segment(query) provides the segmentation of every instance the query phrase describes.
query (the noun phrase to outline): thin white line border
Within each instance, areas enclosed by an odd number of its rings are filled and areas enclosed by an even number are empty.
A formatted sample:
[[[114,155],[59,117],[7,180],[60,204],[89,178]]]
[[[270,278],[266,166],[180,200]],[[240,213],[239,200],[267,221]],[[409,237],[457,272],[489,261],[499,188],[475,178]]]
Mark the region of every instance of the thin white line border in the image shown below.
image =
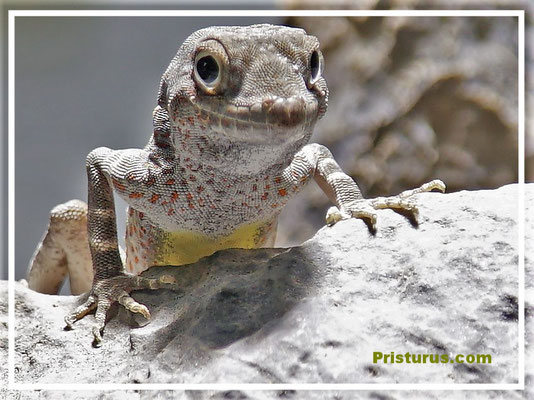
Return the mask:
[[[424,390],[428,391],[445,390],[525,390],[525,324],[524,313],[525,291],[525,211],[524,191],[525,177],[524,170],[525,158],[525,10],[520,10],[8,10],[8,164],[8,292],[8,390],[70,390],[74,391],[143,390],[333,390]],[[14,258],[15,250],[15,197],[14,193],[15,161],[15,57],[15,17],[278,17],[340,17],[344,16],[359,17],[400,17],[518,17],[518,190],[519,194],[518,207],[518,284],[518,383],[498,384],[445,384],[421,383],[383,384],[379,383],[363,384],[300,383],[294,384],[213,383],[209,384],[108,384],[104,383],[90,384],[62,384],[16,383],[14,374],[15,362],[15,312],[14,308],[15,298],[14,287],[15,265]]]
[[[306,17],[332,17],[353,16],[357,17],[388,16],[398,16],[416,17],[420,16],[433,17],[452,17],[456,16],[471,17],[519,17],[524,14],[524,10],[12,10],[8,12],[14,16],[37,17],[67,17],[71,16],[82,17],[272,17],[276,16],[285,17],[295,16]]]

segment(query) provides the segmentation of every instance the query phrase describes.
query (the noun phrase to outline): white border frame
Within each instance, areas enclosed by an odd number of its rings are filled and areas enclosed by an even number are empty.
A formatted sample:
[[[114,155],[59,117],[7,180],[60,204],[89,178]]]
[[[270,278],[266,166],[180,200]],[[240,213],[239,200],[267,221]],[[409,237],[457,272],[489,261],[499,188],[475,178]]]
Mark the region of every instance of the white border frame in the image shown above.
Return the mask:
[[[82,10],[9,10],[8,27],[9,95],[8,106],[8,230],[8,299],[9,303],[8,332],[9,345],[8,352],[8,389],[14,390],[219,390],[412,390],[525,390],[525,324],[524,313],[525,291],[525,202],[524,195],[525,173],[525,24],[525,10],[328,10]],[[25,17],[59,16],[98,17],[263,17],[279,16],[328,17],[351,16],[407,16],[492,17],[505,16],[518,18],[518,195],[518,260],[518,383],[508,384],[439,384],[425,383],[403,384],[326,384],[322,383],[276,384],[234,384],[228,383],[204,384],[38,384],[16,383],[14,374],[15,362],[15,312],[14,308],[15,298],[14,288],[15,210],[14,178],[15,174],[15,102],[15,20],[16,16]]]

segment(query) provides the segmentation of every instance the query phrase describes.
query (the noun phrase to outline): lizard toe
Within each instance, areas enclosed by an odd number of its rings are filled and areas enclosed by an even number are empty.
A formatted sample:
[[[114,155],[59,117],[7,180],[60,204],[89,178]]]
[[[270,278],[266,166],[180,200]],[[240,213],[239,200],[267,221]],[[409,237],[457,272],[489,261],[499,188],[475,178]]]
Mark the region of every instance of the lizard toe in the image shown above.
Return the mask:
[[[428,192],[435,190],[439,191],[443,193],[446,191],[446,186],[443,181],[439,180],[440,179],[435,179],[420,186],[414,189],[407,190],[400,193],[397,197],[407,198],[419,193]]]
[[[102,340],[102,335],[105,325],[107,312],[111,306],[111,302],[106,299],[99,299],[95,315],[96,324],[93,326],[92,331],[94,339],[93,344],[96,347],[100,347]]]
[[[150,319],[150,313],[147,307],[139,303],[132,298],[127,292],[123,291],[123,293],[118,297],[117,301],[122,305],[128,310],[134,313],[142,314],[144,318],[148,320]]]
[[[417,211],[417,207],[413,199],[404,198],[400,196],[380,197],[369,200],[371,205],[375,210],[382,209],[400,209],[416,213]]]
[[[344,204],[342,208],[346,214],[353,218],[356,218],[364,220],[364,222],[374,228],[376,224],[377,218],[377,214],[375,213],[375,209],[372,204],[369,200],[358,200],[345,205]]]
[[[95,316],[96,323],[92,330],[94,339],[93,344],[96,348],[101,345],[106,319],[107,313],[112,304],[117,302],[133,313],[140,314],[147,320],[151,318],[149,310],[146,306],[135,301],[129,294],[132,290],[153,289],[157,289],[167,284],[172,284],[177,282],[172,276],[166,275],[156,278],[148,278],[122,273],[109,278],[100,279],[95,282],[87,301],[67,315],[65,319],[68,328],[72,328],[73,324],[90,312],[96,309]]]
[[[75,322],[82,318],[87,314],[95,309],[97,304],[95,297],[91,295],[89,295],[88,299],[81,305],[65,316],[64,320],[66,324],[66,329],[72,329]]]
[[[342,211],[336,207],[334,206],[333,206],[328,209],[325,219],[328,226],[331,226],[340,221],[344,219],[347,219],[351,217],[350,214],[348,214]]]

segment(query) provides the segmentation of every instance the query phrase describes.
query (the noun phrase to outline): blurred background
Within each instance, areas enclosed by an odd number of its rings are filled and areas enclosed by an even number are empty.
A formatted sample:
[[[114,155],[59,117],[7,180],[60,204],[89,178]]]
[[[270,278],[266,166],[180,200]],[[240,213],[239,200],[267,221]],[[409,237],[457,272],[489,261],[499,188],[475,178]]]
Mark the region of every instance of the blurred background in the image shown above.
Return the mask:
[[[313,140],[329,147],[342,168],[358,182],[365,196],[393,195],[436,178],[443,180],[447,185],[447,191],[492,189],[518,180],[518,43],[518,20],[513,17],[368,17],[348,17],[344,18],[287,18],[285,23],[305,28],[307,32],[319,37],[326,62],[325,75],[330,91],[329,110],[316,128]],[[324,211],[330,206],[318,187],[309,184],[300,195],[303,200],[291,203],[285,211],[286,218],[282,218],[278,237],[286,243],[295,244],[312,235],[324,221]],[[411,4],[415,8],[427,9],[424,2],[388,2],[368,1],[367,6]],[[451,2],[433,2],[434,8],[440,9],[447,4],[452,8]],[[534,175],[531,161],[527,179],[532,180]],[[531,146],[527,152],[532,162],[534,150]],[[452,2],[467,7],[470,2]],[[287,2],[298,8],[301,2]]]
[[[329,110],[317,126],[312,140],[328,146],[343,169],[357,181],[366,197],[395,194],[435,178],[445,181],[449,191],[496,188],[517,181],[517,111],[518,70],[517,47],[518,21],[511,17],[458,17],[228,18],[128,18],[18,17],[16,24],[16,279],[24,278],[29,260],[47,225],[49,210],[57,204],[73,198],[86,199],[85,155],[95,147],[106,146],[113,148],[144,147],[151,132],[151,116],[160,77],[183,40],[194,30],[211,25],[248,24],[266,22],[300,26],[319,38],[326,65],[324,73],[330,89]],[[283,211],[279,225],[279,246],[299,244],[324,225],[324,215],[330,204],[317,186],[311,182]],[[333,8],[344,6],[384,9],[403,7],[418,8],[510,9],[528,7],[527,2],[478,2],[361,1],[327,3]],[[318,8],[317,3],[287,1],[262,3],[257,7]],[[527,180],[533,181],[534,142],[529,135],[527,143]],[[124,204],[117,203],[119,226],[124,226]],[[527,14],[527,45],[531,46],[532,20]],[[527,74],[532,68],[532,48],[527,46]],[[531,98],[532,84],[528,81],[527,100]]]

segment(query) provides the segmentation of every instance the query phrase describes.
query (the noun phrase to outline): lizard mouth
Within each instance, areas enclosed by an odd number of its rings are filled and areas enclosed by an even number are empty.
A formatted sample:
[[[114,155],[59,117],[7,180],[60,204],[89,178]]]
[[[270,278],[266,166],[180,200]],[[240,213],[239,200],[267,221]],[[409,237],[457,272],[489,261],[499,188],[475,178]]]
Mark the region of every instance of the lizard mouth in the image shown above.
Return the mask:
[[[260,142],[285,140],[299,132],[307,132],[317,119],[319,109],[318,100],[312,97],[305,98],[300,95],[287,98],[277,97],[269,97],[255,103],[250,106],[216,102],[209,102],[208,104],[190,103],[194,107],[197,122],[200,128],[204,127],[225,136],[239,138],[246,134],[248,140],[252,140]]]

